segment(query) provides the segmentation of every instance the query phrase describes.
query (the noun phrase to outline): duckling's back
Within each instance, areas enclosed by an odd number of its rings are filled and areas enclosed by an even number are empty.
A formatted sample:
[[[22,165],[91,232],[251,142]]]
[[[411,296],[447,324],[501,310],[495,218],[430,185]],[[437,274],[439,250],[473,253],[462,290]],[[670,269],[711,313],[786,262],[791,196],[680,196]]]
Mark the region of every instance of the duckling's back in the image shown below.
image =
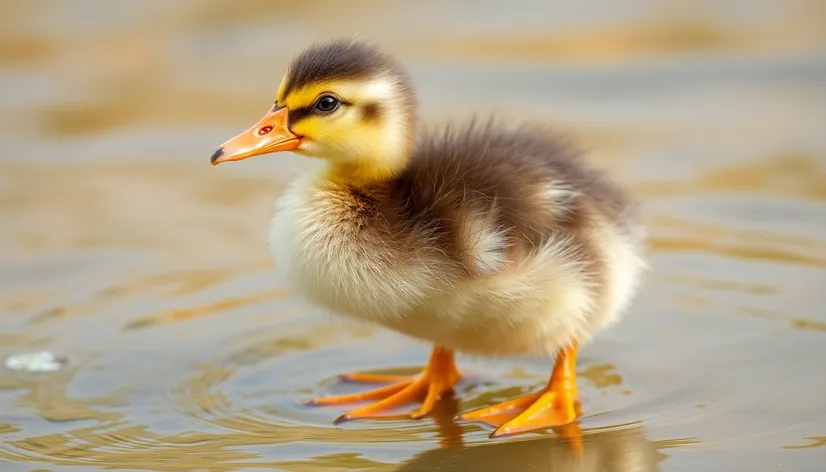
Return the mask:
[[[424,136],[415,150],[407,170],[396,182],[402,209],[410,224],[439,226],[445,248],[460,254],[475,245],[489,252],[496,239],[516,255],[528,253],[563,234],[587,251],[589,235],[599,231],[613,231],[629,244],[640,247],[644,233],[637,203],[622,189],[598,171],[588,166],[573,147],[546,130],[528,125],[517,130],[504,130],[492,121],[480,123],[474,121],[462,128],[446,130],[440,134]]]

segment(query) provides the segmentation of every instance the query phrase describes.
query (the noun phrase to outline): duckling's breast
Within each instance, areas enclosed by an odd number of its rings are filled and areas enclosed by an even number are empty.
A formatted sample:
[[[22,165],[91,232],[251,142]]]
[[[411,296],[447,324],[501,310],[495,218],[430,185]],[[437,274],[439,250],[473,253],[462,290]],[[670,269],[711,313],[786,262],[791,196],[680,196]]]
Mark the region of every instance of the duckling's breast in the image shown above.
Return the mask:
[[[277,271],[291,288],[314,303],[338,313],[387,324],[392,319],[405,317],[434,293],[449,285],[455,269],[436,249],[420,242],[425,236],[414,231],[399,232],[385,218],[368,196],[328,182],[318,182],[314,176],[309,175],[296,181],[277,202],[271,225],[270,241]]]

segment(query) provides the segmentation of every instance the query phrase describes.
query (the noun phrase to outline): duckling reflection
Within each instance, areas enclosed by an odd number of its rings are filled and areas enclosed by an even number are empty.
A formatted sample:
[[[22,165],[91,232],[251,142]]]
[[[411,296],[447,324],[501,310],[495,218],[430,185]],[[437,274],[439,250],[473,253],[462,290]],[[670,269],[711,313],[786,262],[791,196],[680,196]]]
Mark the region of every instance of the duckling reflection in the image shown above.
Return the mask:
[[[529,440],[502,442],[487,442],[468,447],[443,447],[418,454],[398,468],[397,472],[411,471],[494,472],[537,470],[545,472],[562,471],[618,471],[656,471],[662,456],[651,441],[646,440],[643,427],[636,425],[630,427],[583,431],[578,437],[579,427],[577,423],[571,423],[561,430],[553,429],[558,435]],[[575,444],[577,440],[581,441],[578,448]]]
[[[449,393],[436,404],[432,413],[432,417],[436,426],[442,448],[449,448],[464,445],[462,434],[463,430],[456,420],[459,410],[459,400],[451,393]]]

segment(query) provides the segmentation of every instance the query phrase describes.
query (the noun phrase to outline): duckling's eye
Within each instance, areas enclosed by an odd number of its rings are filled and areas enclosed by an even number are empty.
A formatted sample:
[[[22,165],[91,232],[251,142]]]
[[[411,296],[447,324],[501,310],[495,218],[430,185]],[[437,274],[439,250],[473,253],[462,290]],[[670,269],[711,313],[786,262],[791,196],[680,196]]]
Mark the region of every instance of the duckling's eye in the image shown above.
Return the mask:
[[[324,114],[330,113],[334,111],[339,107],[340,101],[336,98],[330,95],[326,95],[321,97],[316,103],[314,107],[314,111]]]

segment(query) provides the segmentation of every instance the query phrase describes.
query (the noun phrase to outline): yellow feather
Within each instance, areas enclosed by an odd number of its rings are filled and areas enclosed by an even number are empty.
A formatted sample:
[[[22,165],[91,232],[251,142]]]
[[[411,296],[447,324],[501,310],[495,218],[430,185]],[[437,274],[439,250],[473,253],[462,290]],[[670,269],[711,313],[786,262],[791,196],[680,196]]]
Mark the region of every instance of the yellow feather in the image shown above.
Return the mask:
[[[291,125],[291,130],[296,134],[303,137],[303,143],[295,152],[307,155],[323,157],[330,163],[326,177],[335,181],[355,184],[389,178],[397,174],[406,162],[409,143],[405,133],[407,126],[402,117],[395,83],[383,77],[362,81],[325,81],[313,83],[284,95],[286,76],[278,92],[278,103],[290,110],[311,107],[322,93],[333,93],[347,103],[337,112],[327,115],[309,115]],[[365,104],[381,103],[385,112],[381,122],[364,121],[362,111]]]
[[[284,96],[286,85],[289,81],[290,78],[288,70],[283,77],[278,89],[277,93],[276,98],[277,103],[283,105],[285,98]]]
[[[314,83],[300,89],[291,91],[289,96],[283,97],[283,82],[279,94],[279,102],[291,110],[311,105],[322,93],[334,93],[347,102],[364,102],[376,100],[386,100],[392,93],[393,83],[379,79],[366,82],[352,81],[327,81]]]

